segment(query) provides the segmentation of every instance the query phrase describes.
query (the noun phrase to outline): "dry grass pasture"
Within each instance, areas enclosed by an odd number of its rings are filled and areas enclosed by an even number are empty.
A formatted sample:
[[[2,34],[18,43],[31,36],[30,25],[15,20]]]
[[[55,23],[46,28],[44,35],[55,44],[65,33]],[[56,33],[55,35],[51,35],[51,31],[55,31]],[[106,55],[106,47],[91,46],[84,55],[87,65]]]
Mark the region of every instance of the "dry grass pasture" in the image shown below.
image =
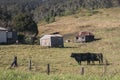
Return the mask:
[[[111,28],[120,27],[120,8],[110,8],[108,9],[103,9],[95,10],[91,12],[87,10],[80,10],[80,13],[73,15],[62,17],[56,17],[56,22],[55,22],[48,24],[38,24],[39,26],[39,32],[40,30],[39,34],[41,35],[48,34],[55,32],[60,32],[60,34],[67,35],[72,34],[72,37],[76,32],[81,31],[89,31],[94,32],[96,30],[104,29],[109,28],[107,29]]]
[[[75,43],[71,42],[69,43],[65,43],[65,47],[63,48],[52,48],[42,47],[39,45],[0,45],[0,70],[2,70],[7,71],[13,59],[13,58],[15,54],[18,58],[18,67],[12,70],[28,72],[28,65],[29,57],[31,57],[32,61],[32,71],[30,72],[37,73],[46,73],[47,64],[49,63],[51,66],[51,74],[55,75],[57,74],[65,74],[76,75],[76,76],[80,74],[80,68],[83,67],[85,68],[85,75],[89,75],[93,76],[97,75],[98,76],[102,76],[104,71],[104,65],[98,65],[98,62],[94,63],[97,65],[86,65],[86,62],[83,62],[82,65],[78,65],[78,63],[72,58],[70,56],[72,52],[86,52],[103,53],[104,59],[107,59],[110,64],[110,65],[107,66],[106,75],[109,75],[109,79],[103,79],[106,80],[119,80],[120,78],[120,77],[113,77],[116,75],[120,75],[120,48],[120,13],[120,8],[111,8],[109,9],[100,9],[96,14],[89,16],[82,13],[77,14],[70,16],[63,17],[59,18],[59,17],[56,18],[56,22],[48,24],[39,24],[40,36],[46,34],[48,34],[54,32],[59,32],[63,35],[65,39],[71,39],[71,41],[74,37],[73,35],[78,31],[83,31],[83,30],[92,32],[95,34],[95,38],[100,38],[100,40],[98,40],[88,43]],[[56,80],[72,80],[70,77],[66,79],[53,79]],[[76,80],[80,79],[77,76]],[[37,77],[36,79],[32,79],[34,80],[38,80]],[[99,79],[94,79],[95,80],[101,80]],[[93,80],[93,79],[89,79],[89,80]],[[42,80],[44,79],[39,79]]]

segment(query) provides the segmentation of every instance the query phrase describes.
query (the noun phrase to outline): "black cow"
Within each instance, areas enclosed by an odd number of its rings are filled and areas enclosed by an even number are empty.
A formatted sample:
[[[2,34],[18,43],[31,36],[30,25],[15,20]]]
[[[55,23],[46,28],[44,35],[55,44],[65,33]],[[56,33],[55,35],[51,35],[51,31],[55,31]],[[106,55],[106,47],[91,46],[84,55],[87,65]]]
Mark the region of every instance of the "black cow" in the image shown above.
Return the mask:
[[[87,53],[86,54],[84,53],[73,53],[72,52],[71,57],[75,58],[76,61],[80,64],[81,64],[81,61],[87,61],[87,64],[90,64],[90,60],[89,57],[90,59],[89,55],[91,54]]]
[[[103,63],[103,57],[102,53],[94,54],[96,53],[73,53],[72,52],[71,57],[75,58],[76,61],[80,64],[81,64],[81,61],[87,61],[87,64],[90,64],[91,60],[93,64],[95,60],[96,61],[99,61],[99,65],[101,63]]]
[[[98,54],[94,53],[90,53],[90,62],[91,60],[93,64],[95,60],[96,61],[99,61],[99,64],[102,64],[103,62],[103,57],[102,53],[96,53]]]

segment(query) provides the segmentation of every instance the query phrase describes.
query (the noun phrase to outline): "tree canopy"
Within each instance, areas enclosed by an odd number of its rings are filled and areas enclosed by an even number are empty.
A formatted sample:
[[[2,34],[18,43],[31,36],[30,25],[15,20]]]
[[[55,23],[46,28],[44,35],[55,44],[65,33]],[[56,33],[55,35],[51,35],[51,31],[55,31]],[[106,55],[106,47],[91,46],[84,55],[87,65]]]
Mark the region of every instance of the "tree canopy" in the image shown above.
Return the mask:
[[[30,15],[28,15],[24,13],[19,13],[21,14],[17,14],[13,19],[13,21],[12,19],[13,25],[15,27],[13,27],[16,31],[21,32],[28,32],[34,34],[32,33],[37,33],[38,31],[37,25]]]
[[[7,7],[2,8],[1,6],[0,8],[0,26],[4,27],[8,27],[8,24],[10,26],[11,17],[11,13],[7,11]]]
[[[21,12],[23,12],[29,14],[33,14],[33,18],[35,21],[39,21],[44,19],[49,16],[49,18],[53,18],[55,16],[61,16],[66,15],[73,14],[78,10],[81,8],[93,9],[100,8],[106,8],[120,6],[120,0],[0,0],[0,6],[6,6],[8,11],[10,12],[12,17],[13,17],[17,14]]]

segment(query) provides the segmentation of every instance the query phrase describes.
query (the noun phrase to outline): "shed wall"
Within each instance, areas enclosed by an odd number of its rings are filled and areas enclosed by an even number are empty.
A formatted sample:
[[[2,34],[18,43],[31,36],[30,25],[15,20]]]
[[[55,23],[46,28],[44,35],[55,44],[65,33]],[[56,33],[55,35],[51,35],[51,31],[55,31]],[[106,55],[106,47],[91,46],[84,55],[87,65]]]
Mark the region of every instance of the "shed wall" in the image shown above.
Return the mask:
[[[7,35],[6,31],[0,31],[0,43],[6,43],[7,41]]]
[[[7,32],[7,39],[8,43],[15,43],[16,41],[17,40],[18,40],[17,32],[13,31],[9,32]]]
[[[7,32],[7,38],[12,38],[12,32]]]
[[[40,45],[43,46],[51,46],[51,39],[49,38],[45,38],[47,39],[40,39]]]
[[[76,39],[76,42],[89,42],[94,40],[94,36],[90,35],[88,36],[81,36]]]

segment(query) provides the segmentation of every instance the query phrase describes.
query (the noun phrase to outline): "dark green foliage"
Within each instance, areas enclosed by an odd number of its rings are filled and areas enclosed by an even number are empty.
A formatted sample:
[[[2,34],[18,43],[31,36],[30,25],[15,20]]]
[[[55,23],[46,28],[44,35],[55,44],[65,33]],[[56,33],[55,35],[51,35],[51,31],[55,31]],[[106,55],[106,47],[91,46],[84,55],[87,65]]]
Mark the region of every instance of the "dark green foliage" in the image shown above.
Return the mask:
[[[8,20],[6,19],[11,19],[10,12],[9,14],[6,8],[1,8],[0,6],[0,19],[4,21]]]
[[[25,43],[24,39],[25,37],[25,35],[21,33],[18,34],[18,39],[19,43]]]
[[[11,14],[7,9],[7,7],[3,6],[4,7],[0,7],[0,26],[7,27],[11,26],[10,25],[11,18]]]
[[[5,5],[7,6],[7,10],[10,12],[12,17],[21,12],[23,12],[29,14],[33,14],[33,17],[35,21],[39,21],[45,19],[47,19],[47,22],[50,21],[46,18],[48,18],[49,15],[49,18],[52,18],[56,16],[61,16],[73,14],[81,8],[93,9],[100,8],[106,8],[120,6],[120,0],[0,0],[0,6],[5,6]]]
[[[21,13],[19,14],[14,17],[12,22],[13,22],[14,29],[19,32],[25,32],[34,33],[38,32],[37,25],[33,20],[32,17],[24,13]]]
[[[38,34],[38,30],[37,25],[33,19],[31,18],[33,17],[25,13],[20,13],[18,14],[14,17],[12,21],[13,29],[14,29],[18,32],[23,34],[19,34],[18,38],[19,42],[24,43],[26,43],[27,42],[28,44],[28,40],[30,42],[29,38],[32,36],[32,37],[36,38],[37,34]]]
[[[48,24],[49,23],[55,22],[55,17],[47,16],[46,18],[45,16],[45,20]]]

